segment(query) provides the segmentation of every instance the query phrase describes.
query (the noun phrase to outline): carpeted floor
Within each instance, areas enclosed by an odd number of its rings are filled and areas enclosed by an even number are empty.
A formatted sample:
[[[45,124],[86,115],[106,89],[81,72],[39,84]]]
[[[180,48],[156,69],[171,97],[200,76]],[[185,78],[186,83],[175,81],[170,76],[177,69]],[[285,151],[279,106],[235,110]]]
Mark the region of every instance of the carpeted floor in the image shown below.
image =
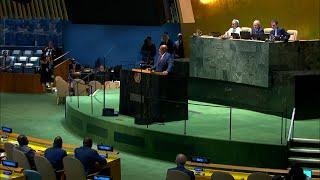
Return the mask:
[[[12,127],[16,133],[23,133],[31,136],[48,139],[52,139],[58,135],[62,136],[65,143],[74,144],[81,144],[82,138],[71,133],[64,125],[64,105],[56,105],[55,96],[51,94],[34,95],[30,94],[22,94],[0,93],[0,124],[7,126]],[[278,144],[280,143],[281,121],[280,117],[266,115],[264,114],[238,109],[232,109],[232,140]],[[187,134],[201,136],[224,139],[228,139],[229,129],[229,109],[212,107],[206,106],[190,105],[189,114],[190,119],[187,123]],[[174,163],[166,162],[134,155],[120,151],[122,174],[123,180],[136,180],[140,179],[149,180],[161,180],[165,179],[166,171],[167,168],[174,166]],[[295,136],[313,138],[320,138],[320,119],[314,119],[312,120],[300,121],[295,124]],[[166,131],[176,133],[183,133],[183,122],[176,122],[163,125],[153,125],[148,127],[156,131]],[[108,91],[107,102],[108,106],[118,107],[119,97],[119,90]],[[102,93],[98,92],[94,98],[94,116],[100,116],[102,104]],[[91,113],[90,102],[90,97],[80,98],[80,108],[87,113]],[[131,117],[120,116],[117,123],[123,123],[131,126],[135,126]],[[77,107],[77,97],[72,97],[72,103]],[[147,128],[144,126],[139,126],[139,128]],[[191,100],[190,103],[198,103]]]

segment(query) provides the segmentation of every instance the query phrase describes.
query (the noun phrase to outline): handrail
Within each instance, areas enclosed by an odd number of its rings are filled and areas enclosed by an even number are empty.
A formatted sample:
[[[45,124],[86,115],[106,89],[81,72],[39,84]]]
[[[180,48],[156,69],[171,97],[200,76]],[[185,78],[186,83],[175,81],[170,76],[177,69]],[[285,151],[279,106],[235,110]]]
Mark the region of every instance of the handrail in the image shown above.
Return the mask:
[[[288,136],[288,140],[286,141],[290,141],[292,138],[293,130],[294,122],[295,112],[295,108],[293,108],[293,110],[291,120],[289,131]]]

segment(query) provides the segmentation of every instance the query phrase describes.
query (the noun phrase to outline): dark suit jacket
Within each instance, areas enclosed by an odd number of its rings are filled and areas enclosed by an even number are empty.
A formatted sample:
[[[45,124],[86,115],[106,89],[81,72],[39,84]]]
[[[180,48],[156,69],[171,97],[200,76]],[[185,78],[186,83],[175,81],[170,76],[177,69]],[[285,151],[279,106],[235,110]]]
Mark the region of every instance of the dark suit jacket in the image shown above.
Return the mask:
[[[195,176],[193,172],[187,169],[183,166],[178,166],[175,168],[168,169],[168,171],[173,170],[177,170],[182,172],[190,176],[190,180],[195,180]]]
[[[272,36],[275,37],[276,40],[285,40],[289,39],[289,36],[287,32],[282,28],[277,28],[276,30],[272,30],[270,33],[270,39],[272,39]],[[277,36],[275,36],[275,31],[277,32]]]
[[[47,149],[46,148],[44,156],[48,159],[52,166],[56,171],[58,170],[62,170],[63,168],[63,158],[68,155],[67,154],[65,150],[61,148],[57,147],[51,147]]]
[[[87,174],[90,174],[95,172],[95,163],[97,162],[101,165],[106,165],[107,163],[106,159],[101,157],[96,150],[92,149],[91,148],[82,146],[83,147],[76,148],[74,152],[75,153],[75,157],[80,160],[84,167]]]
[[[261,28],[258,29],[252,28],[252,34],[251,34],[253,39],[261,40],[265,40],[263,39],[264,35],[264,30]]]
[[[157,72],[159,72],[168,71],[169,73],[173,71],[173,62],[172,55],[167,52],[166,52],[163,57],[162,59],[160,55],[159,56],[159,57],[157,61],[156,61],[154,66],[151,68]]]
[[[35,166],[34,158],[35,154],[35,151],[31,148],[26,145],[22,146],[20,146],[20,145],[16,147],[16,149],[21,151],[25,154],[32,169],[36,169]]]

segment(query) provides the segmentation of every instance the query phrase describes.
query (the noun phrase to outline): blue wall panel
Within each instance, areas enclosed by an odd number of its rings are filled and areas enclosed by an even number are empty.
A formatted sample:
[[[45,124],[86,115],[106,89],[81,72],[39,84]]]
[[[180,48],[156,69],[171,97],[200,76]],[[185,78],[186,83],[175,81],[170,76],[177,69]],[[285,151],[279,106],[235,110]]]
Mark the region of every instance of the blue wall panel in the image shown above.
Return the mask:
[[[65,51],[70,51],[69,56],[74,57],[78,62],[92,66],[97,59],[106,56],[106,64],[109,66],[120,65],[129,65],[136,64],[140,59],[140,49],[146,36],[151,36],[157,48],[159,46],[161,39],[162,32],[168,32],[172,40],[176,40],[177,33],[180,32],[180,28],[179,24],[166,24],[162,26],[126,26],[104,25],[73,24],[69,23],[64,25],[63,37],[64,47]],[[112,48],[111,52],[108,54],[106,53]]]

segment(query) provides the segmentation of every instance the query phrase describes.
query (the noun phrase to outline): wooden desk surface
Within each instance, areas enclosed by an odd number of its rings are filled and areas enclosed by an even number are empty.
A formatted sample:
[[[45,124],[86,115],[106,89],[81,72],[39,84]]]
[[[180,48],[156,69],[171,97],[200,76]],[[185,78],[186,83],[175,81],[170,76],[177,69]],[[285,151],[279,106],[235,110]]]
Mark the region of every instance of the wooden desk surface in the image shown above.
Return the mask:
[[[98,151],[99,154],[104,154],[108,153],[107,163],[107,167],[109,167],[113,180],[121,180],[121,166],[120,159],[117,154],[119,153],[115,151],[113,152]],[[35,150],[37,154],[42,155],[44,154],[44,152],[47,148],[52,146],[52,141],[44,139],[35,138],[33,137],[27,136],[29,141],[29,145],[28,146]],[[73,155],[74,153],[74,149],[80,146],[78,146],[67,144],[63,144],[63,148],[66,150],[68,155]],[[9,137],[6,142],[9,142],[14,144],[18,144],[17,140],[18,134],[13,133],[9,135]],[[0,144],[0,149],[4,149],[4,143],[2,140]],[[2,133],[1,130],[0,133]]]
[[[26,93],[42,93],[45,91],[44,90],[40,82],[40,74],[17,73],[14,73],[0,72],[0,92],[7,92]]]
[[[0,170],[0,179],[3,180],[25,180],[25,175],[24,177],[23,173],[18,173],[14,172],[10,175],[6,175],[4,174],[5,170]]]
[[[141,73],[151,74],[158,75],[167,76],[161,72],[157,72],[144,69],[137,69],[135,68],[131,70],[134,72],[138,72],[140,73],[143,72]]]

